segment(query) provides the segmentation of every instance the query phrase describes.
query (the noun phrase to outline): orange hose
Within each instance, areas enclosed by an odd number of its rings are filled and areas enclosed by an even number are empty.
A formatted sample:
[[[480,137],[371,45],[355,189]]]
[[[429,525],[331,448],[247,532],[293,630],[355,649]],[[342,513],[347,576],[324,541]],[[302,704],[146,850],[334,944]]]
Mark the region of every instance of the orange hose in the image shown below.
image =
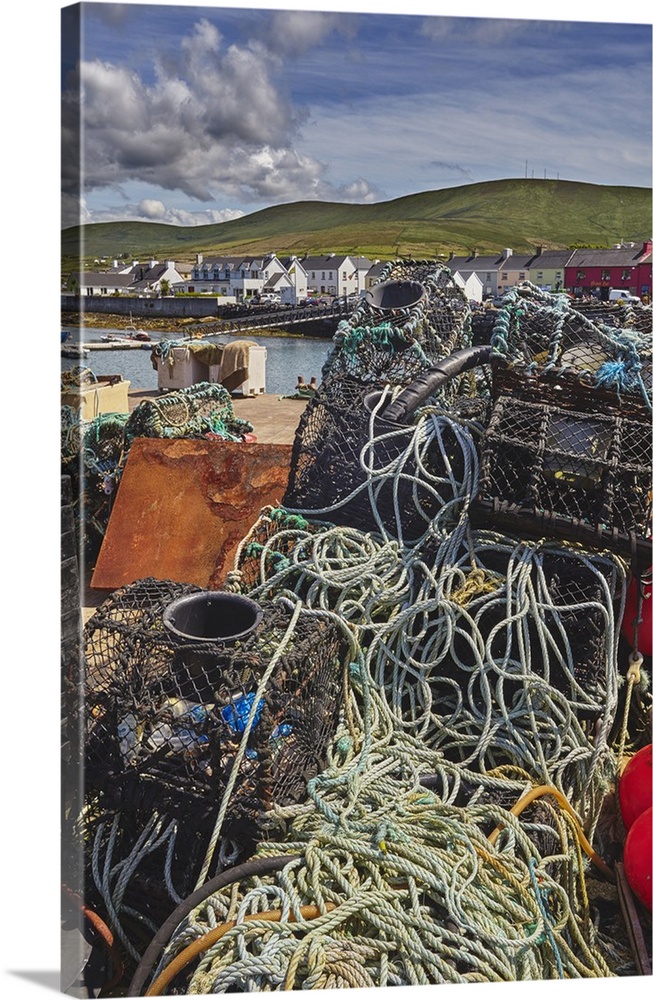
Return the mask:
[[[171,981],[198,955],[212,946],[229,931],[245,922],[260,920],[275,922],[280,922],[282,915],[282,911],[278,909],[255,914],[247,914],[242,921],[231,920],[223,923],[193,942],[175,957],[153,982],[144,995],[148,996],[159,996]],[[315,905],[300,906],[300,915],[307,920],[311,920],[323,915],[323,911]],[[327,902],[325,911],[329,912],[335,908],[335,904]],[[294,916],[291,912],[288,918],[288,922],[294,922]]]
[[[580,825],[577,815],[564,795],[553,786],[548,785],[534,787],[522,797],[510,810],[511,814],[518,816],[536,799],[544,795],[552,795],[564,810],[570,814],[576,827],[580,845],[583,850],[600,871],[611,881],[615,881],[614,873],[602,858],[596,853],[587,839]],[[498,825],[487,838],[493,846],[503,827]]]

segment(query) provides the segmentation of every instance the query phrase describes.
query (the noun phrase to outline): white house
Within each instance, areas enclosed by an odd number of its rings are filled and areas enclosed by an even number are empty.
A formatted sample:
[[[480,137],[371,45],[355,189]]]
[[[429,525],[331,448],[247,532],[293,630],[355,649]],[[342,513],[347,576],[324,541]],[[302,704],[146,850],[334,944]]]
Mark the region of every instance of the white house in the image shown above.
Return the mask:
[[[462,289],[468,301],[483,302],[483,283],[477,274],[473,272],[465,278],[457,270],[452,276],[454,283]]]
[[[301,259],[302,266],[306,272],[309,292],[320,294],[328,294],[336,296],[357,295],[365,286],[365,275],[371,266],[371,262],[366,258],[354,257],[332,253],[321,256],[306,256]]]
[[[206,258],[199,252],[190,279],[182,285],[184,291],[218,296],[226,302],[241,302],[247,300],[263,292],[274,275],[287,273],[275,253],[260,257],[224,257]]]
[[[306,271],[298,257],[294,256],[280,257],[281,263],[285,269],[292,283],[293,291],[292,299],[289,304],[294,305],[306,298],[308,293],[308,283]]]
[[[162,263],[152,260],[145,264],[141,265],[137,263],[134,264],[130,273],[133,279],[133,283],[130,290],[135,294],[149,296],[172,292],[184,284],[184,278],[177,269],[173,260]]]

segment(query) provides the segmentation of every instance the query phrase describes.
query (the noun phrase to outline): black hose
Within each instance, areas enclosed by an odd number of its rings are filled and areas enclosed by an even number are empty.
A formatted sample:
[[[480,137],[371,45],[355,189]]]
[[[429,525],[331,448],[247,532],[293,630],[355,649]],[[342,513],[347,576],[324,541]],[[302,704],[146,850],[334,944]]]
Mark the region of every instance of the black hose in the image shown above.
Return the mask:
[[[287,865],[299,859],[297,855],[280,856],[256,858],[223,872],[202,885],[181,902],[160,927],[144,953],[128,988],[126,997],[141,996],[141,991],[156,962],[175,929],[190,912],[215,892],[238,881],[254,876],[259,876],[282,870]]]
[[[418,378],[399,394],[380,415],[383,420],[391,423],[402,424],[417,407],[449,380],[467,370],[488,363],[491,355],[491,346],[486,344],[467,347],[444,358]]]

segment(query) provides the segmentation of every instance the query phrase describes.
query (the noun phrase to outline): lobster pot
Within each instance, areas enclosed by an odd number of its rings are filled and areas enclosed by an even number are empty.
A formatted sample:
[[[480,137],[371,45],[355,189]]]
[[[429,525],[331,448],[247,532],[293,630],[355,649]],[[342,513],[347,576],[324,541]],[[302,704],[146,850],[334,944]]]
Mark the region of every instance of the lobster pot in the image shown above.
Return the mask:
[[[256,604],[245,597],[145,579],[116,592],[91,618],[85,628],[86,677],[85,686],[86,778],[87,794],[100,795],[105,806],[126,811],[153,808],[189,822],[214,811],[219,804],[250,716],[252,726],[230,807],[228,827],[247,827],[253,837],[260,812],[273,804],[286,805],[302,799],[306,781],[322,768],[328,744],[337,726],[346,656],[342,635],[331,622],[308,611],[302,612],[290,636],[286,636],[292,611],[285,603]],[[256,695],[264,672],[283,641],[283,651],[263,691]]]
[[[190,437],[200,437],[209,434],[231,441],[241,441],[244,434],[254,430],[251,423],[235,416],[230,393],[224,386],[202,382],[187,388],[169,393],[157,400],[143,400],[131,413],[125,427],[125,447],[129,448],[135,437],[171,438]]]
[[[480,509],[508,509],[511,517],[540,517],[540,530],[545,521],[564,535],[591,542],[622,543],[629,551],[633,537],[649,537],[651,512],[651,469],[652,455],[650,429],[647,424],[620,416],[597,413],[591,415],[501,395],[495,405],[483,439],[479,493]]]
[[[180,346],[171,348],[165,359],[155,354],[159,390],[187,388],[194,384],[209,381],[208,366],[199,360],[188,346]]]
[[[408,541],[421,537],[439,509],[454,498],[452,480],[463,475],[463,458],[450,425],[442,427],[442,445],[424,450],[416,439],[414,426],[388,423],[379,415],[372,415],[381,393],[369,393],[369,387],[352,382],[341,382],[337,399],[324,392],[313,398],[304,411],[294,441],[288,487],[282,505],[293,512],[366,531],[384,530],[394,537],[400,534]],[[445,465],[451,475],[445,477]]]
[[[510,394],[519,398],[592,413],[609,409],[649,423],[653,393],[651,367],[653,347],[651,306],[619,308],[591,304],[587,307],[577,306],[565,295],[552,295],[527,284],[515,288],[509,292],[495,322],[492,334],[494,392],[496,396]]]

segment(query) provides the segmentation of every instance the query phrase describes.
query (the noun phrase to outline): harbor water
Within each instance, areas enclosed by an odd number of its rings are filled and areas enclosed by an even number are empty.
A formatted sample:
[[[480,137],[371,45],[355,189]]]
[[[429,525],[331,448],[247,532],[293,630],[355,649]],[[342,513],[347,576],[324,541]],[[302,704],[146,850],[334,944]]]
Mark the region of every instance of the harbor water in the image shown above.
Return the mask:
[[[277,336],[260,337],[248,335],[239,337],[222,335],[204,338],[203,342],[226,343],[238,339],[245,339],[267,347],[266,370],[266,391],[271,394],[284,395],[293,393],[300,375],[308,382],[313,375],[320,381],[322,368],[332,347],[332,340]],[[162,339],[181,339],[178,334],[157,334],[153,336],[152,344],[145,344],[142,349],[91,350],[83,359],[62,357],[62,370],[67,370],[79,364],[91,369],[95,375],[108,375],[119,374],[131,382],[131,389],[152,390],[158,387],[158,377],[151,360],[150,349],[153,344]],[[86,343],[100,342],[107,333],[125,333],[119,330],[96,328],[84,331],[81,339]],[[70,341],[78,339],[74,333]]]

